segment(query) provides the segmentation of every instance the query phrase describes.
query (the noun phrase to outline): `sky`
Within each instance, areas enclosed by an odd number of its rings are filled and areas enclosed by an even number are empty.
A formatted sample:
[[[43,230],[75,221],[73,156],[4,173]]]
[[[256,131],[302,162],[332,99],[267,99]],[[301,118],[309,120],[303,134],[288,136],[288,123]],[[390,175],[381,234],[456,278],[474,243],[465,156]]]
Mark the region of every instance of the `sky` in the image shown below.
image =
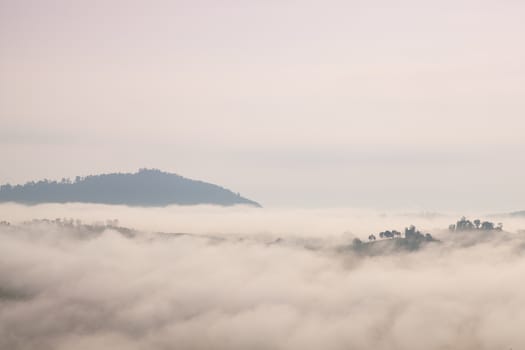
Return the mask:
[[[267,206],[409,208],[432,211],[449,209],[516,210],[525,208],[525,138],[525,47],[522,43],[525,32],[525,4],[520,1],[251,1],[116,1],[50,1],[0,0],[0,183],[19,183],[42,178],[56,179],[107,172],[134,171],[143,167],[153,167],[225,186]]]

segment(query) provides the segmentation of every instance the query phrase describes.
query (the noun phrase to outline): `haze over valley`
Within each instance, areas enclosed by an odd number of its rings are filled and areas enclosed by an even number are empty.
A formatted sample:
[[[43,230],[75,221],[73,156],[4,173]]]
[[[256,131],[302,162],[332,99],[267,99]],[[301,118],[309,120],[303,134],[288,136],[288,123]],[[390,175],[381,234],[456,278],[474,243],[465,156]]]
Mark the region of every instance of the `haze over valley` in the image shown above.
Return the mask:
[[[51,204],[32,206],[0,204],[0,213],[11,221],[0,224],[0,349],[162,349],[176,345],[188,349],[238,349],[255,348],[298,349],[370,349],[475,349],[518,348],[525,345],[521,327],[525,319],[525,285],[521,277],[525,262],[525,222],[521,219],[506,219],[503,231],[450,231],[448,225],[459,218],[453,213],[430,217],[424,213],[389,213],[347,209],[295,210],[205,206],[146,208],[84,204]],[[379,232],[388,227],[403,231],[411,222],[440,242],[424,244],[415,250],[399,249],[394,243],[404,238],[379,238]],[[360,238],[366,246],[369,233],[377,234],[377,244],[367,253],[355,248],[354,239]],[[37,215],[39,220],[22,220]],[[53,218],[63,213],[65,218]]]

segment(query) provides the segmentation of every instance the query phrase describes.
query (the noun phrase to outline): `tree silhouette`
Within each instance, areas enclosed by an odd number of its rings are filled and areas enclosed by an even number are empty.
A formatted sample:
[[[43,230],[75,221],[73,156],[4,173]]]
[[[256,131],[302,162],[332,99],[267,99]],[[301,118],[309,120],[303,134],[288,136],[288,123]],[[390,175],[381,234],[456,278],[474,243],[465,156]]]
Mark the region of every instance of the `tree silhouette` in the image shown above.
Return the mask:
[[[455,225],[453,224],[449,225],[449,230],[454,232],[469,231],[491,231],[495,230],[497,231],[501,231],[503,227],[503,223],[500,223],[496,226],[493,222],[487,221],[482,221],[478,219],[471,221],[467,219],[463,216]]]
[[[481,225],[481,229],[484,230],[488,231],[493,230],[494,230],[494,223],[488,221],[484,221]]]

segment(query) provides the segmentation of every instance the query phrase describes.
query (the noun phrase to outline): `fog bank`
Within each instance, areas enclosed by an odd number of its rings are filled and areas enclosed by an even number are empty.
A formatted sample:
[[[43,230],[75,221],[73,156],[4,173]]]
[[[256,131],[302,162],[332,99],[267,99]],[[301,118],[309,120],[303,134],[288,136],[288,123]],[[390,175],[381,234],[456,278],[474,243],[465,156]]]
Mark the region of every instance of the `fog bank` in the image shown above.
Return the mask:
[[[332,208],[318,209],[284,208],[256,208],[240,206],[226,207],[200,205],[196,206],[171,206],[156,208],[148,208],[78,203],[62,204],[46,204],[29,206],[9,203],[0,205],[0,219],[16,223],[37,218],[68,218],[81,219],[85,224],[110,219],[118,219],[121,225],[147,231],[181,232],[201,234],[209,233],[218,234],[230,233],[251,234],[263,234],[313,236],[338,236],[345,232],[366,238],[370,234],[393,228],[401,229],[411,224],[427,231],[433,231],[445,228],[463,215],[473,218],[485,218],[494,221],[503,221],[505,229],[513,232],[525,228],[525,220],[519,217],[511,218],[507,217],[493,218],[490,213],[476,212],[431,212],[420,209],[410,209],[395,211],[382,211],[359,208]]]
[[[517,349],[525,346],[522,326],[525,322],[525,283],[522,278],[525,267],[525,235],[506,232],[478,235],[432,231],[443,243],[428,245],[416,252],[406,253],[388,251],[373,257],[358,255],[350,249],[338,249],[351,243],[352,234],[342,232],[323,235],[313,232],[297,236],[269,231],[265,234],[253,234],[261,222],[254,221],[251,233],[242,233],[248,222],[240,220],[239,231],[222,234],[162,235],[151,232],[138,232],[131,238],[111,229],[95,234],[84,234],[75,228],[46,223],[0,226],[0,349],[282,349]],[[372,227],[371,216],[348,222],[349,226],[366,220]],[[307,246],[309,239],[317,241],[316,250]],[[305,216],[305,223],[316,221]],[[383,225],[387,219],[377,216]],[[146,221],[152,219],[145,214],[142,219]]]

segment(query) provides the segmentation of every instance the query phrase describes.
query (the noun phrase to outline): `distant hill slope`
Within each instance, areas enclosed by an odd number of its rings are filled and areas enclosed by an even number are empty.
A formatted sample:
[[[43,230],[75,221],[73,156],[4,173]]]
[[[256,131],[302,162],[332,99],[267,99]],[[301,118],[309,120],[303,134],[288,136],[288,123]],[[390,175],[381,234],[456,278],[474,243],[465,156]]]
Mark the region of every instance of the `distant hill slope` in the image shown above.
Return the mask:
[[[260,207],[258,203],[243,197],[229,190],[210,183],[188,179],[178,175],[154,169],[142,169],[135,173],[117,173],[77,177],[74,182],[64,179],[60,182],[44,180],[36,182],[30,182],[23,185],[12,186],[8,184],[0,187],[0,202],[17,202],[27,204],[76,202],[108,204],[119,204],[133,206],[164,206],[172,204],[185,205],[210,204],[226,206],[242,204]]]

